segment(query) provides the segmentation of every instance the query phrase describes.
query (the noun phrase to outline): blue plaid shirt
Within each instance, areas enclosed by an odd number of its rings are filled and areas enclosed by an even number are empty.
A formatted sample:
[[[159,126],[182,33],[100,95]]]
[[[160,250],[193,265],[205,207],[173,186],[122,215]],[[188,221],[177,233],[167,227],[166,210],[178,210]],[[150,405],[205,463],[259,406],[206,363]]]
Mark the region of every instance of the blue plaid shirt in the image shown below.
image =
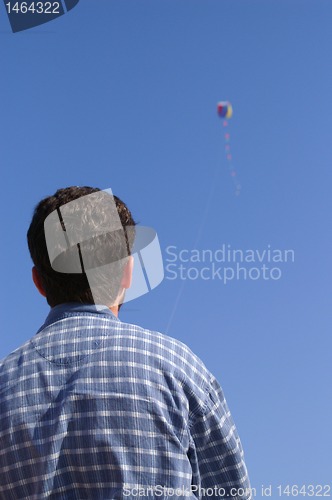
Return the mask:
[[[251,499],[250,488],[240,440],[219,384],[202,362],[185,344],[168,336],[121,322],[107,309],[97,309],[92,305],[65,304],[52,309],[44,324],[35,336],[0,362],[0,499],[100,499],[149,498],[176,499],[218,498]]]

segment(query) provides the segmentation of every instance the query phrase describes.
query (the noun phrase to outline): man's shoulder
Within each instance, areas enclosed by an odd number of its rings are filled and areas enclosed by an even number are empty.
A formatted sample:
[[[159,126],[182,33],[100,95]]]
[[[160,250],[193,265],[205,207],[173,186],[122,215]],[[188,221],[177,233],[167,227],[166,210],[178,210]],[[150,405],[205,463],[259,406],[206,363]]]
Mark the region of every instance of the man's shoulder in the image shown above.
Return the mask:
[[[145,349],[153,356],[157,356],[160,362],[161,366],[165,366],[176,371],[180,371],[183,375],[185,379],[191,379],[196,386],[202,387],[208,384],[212,376],[202,360],[193,351],[186,343],[165,333],[144,328],[135,324],[125,323],[120,323],[121,331],[126,332],[134,337],[138,342],[143,342]]]
[[[162,349],[168,352],[170,356],[174,355],[181,356],[194,364],[201,365],[203,370],[204,364],[200,359],[191,349],[188,345],[176,338],[161,332],[143,327],[134,323],[123,322],[107,314],[94,314],[90,312],[81,312],[75,313],[67,314],[53,322],[40,329],[37,336],[32,339],[46,339],[55,334],[63,334],[67,335],[71,332],[82,332],[84,331],[93,333],[97,336],[101,335],[104,339],[115,340],[119,343],[123,340],[130,339],[135,346],[135,341],[140,342],[145,344],[145,348],[153,350]]]
[[[111,315],[95,314],[88,312],[66,314],[58,317],[56,321],[43,325],[39,331],[20,347],[0,361],[0,387],[6,385],[12,385],[12,376],[19,378],[28,371],[33,369],[33,365],[41,356],[45,362],[69,367],[84,360],[91,354],[91,362],[104,360],[109,367],[114,363],[128,361],[128,363],[137,364],[160,373],[167,374],[181,382],[204,392],[211,378],[210,373],[201,359],[193,352],[189,346],[180,340],[163,333],[145,328],[139,325],[120,321]],[[104,366],[102,361],[99,366]]]
[[[19,347],[0,360],[0,396],[10,386],[17,383],[17,372],[21,370],[24,365],[29,365],[30,361],[28,351],[29,351],[30,339],[23,344]]]
[[[183,379],[190,380],[199,387],[206,386],[209,382],[211,375],[203,362],[191,349],[188,345],[178,339],[161,332],[145,328],[136,324],[120,321],[110,314],[94,314],[89,312],[66,314],[66,315],[54,323],[46,326],[36,337],[33,342],[38,350],[42,344],[48,344],[53,336],[52,344],[57,341],[63,342],[66,338],[70,343],[70,338],[73,334],[77,339],[77,335],[81,336],[82,340],[86,337],[90,338],[94,337],[94,343],[99,342],[99,352],[103,351],[105,358],[111,358],[117,356],[123,359],[127,356],[129,361],[135,359],[165,371],[170,372]]]

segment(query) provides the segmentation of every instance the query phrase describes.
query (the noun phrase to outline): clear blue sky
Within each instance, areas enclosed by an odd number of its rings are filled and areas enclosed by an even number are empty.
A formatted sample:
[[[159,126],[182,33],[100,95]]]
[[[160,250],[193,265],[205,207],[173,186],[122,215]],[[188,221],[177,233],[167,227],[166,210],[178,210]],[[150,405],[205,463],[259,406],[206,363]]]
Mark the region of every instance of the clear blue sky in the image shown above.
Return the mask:
[[[4,8],[0,4],[0,43],[1,81],[0,136],[2,245],[1,330],[0,359],[31,337],[41,325],[49,307],[36,292],[30,279],[31,267],[25,237],[35,203],[58,188],[76,184],[110,188],[128,204],[138,222],[157,229],[165,261],[169,245],[182,249],[218,250],[225,244],[237,249],[293,249],[295,261],[275,264],[283,271],[279,280],[233,280],[225,284],[219,279],[171,280],[169,274],[157,289],[123,307],[122,320],[165,332],[188,344],[219,379],[241,436],[252,483],[261,499],[260,486],[273,485],[273,498],[278,498],[276,485],[331,484],[332,405],[331,400],[331,204],[332,58],[332,3],[327,0],[112,0],[85,0],[63,17],[27,32],[12,34]],[[234,164],[242,184],[242,194],[236,198],[224,153],[223,127],[215,112],[217,100],[230,100],[235,112],[229,124]],[[203,263],[182,263],[187,266],[202,269]],[[173,306],[182,286],[176,311]]]

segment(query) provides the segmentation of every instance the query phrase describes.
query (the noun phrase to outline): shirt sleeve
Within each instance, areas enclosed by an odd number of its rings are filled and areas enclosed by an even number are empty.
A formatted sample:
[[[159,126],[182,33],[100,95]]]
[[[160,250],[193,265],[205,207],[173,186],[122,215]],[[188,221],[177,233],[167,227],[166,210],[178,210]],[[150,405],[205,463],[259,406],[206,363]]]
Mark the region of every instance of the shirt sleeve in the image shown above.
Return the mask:
[[[197,498],[226,498],[234,500],[248,500],[252,498],[247,470],[244,460],[244,455],[241,442],[221,388],[217,380],[212,377],[203,411],[194,417],[190,425],[190,437],[191,441],[190,458],[193,462],[193,479],[192,490]]]

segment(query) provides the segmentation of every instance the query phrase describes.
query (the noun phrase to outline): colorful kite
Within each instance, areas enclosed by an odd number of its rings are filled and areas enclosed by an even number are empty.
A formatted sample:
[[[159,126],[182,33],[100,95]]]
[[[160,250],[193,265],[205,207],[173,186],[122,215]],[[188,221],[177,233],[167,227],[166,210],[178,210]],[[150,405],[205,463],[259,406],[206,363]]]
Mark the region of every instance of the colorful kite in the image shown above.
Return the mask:
[[[235,194],[238,196],[241,190],[241,186],[239,182],[237,177],[237,173],[233,165],[232,160],[232,156],[230,138],[231,140],[230,134],[226,129],[224,134],[225,148],[226,159],[229,167],[229,171],[234,183],[235,187]],[[233,116],[233,111],[231,103],[227,101],[220,101],[217,105],[217,112],[219,117],[223,118],[223,125],[225,129],[229,126],[228,125],[228,120]]]

